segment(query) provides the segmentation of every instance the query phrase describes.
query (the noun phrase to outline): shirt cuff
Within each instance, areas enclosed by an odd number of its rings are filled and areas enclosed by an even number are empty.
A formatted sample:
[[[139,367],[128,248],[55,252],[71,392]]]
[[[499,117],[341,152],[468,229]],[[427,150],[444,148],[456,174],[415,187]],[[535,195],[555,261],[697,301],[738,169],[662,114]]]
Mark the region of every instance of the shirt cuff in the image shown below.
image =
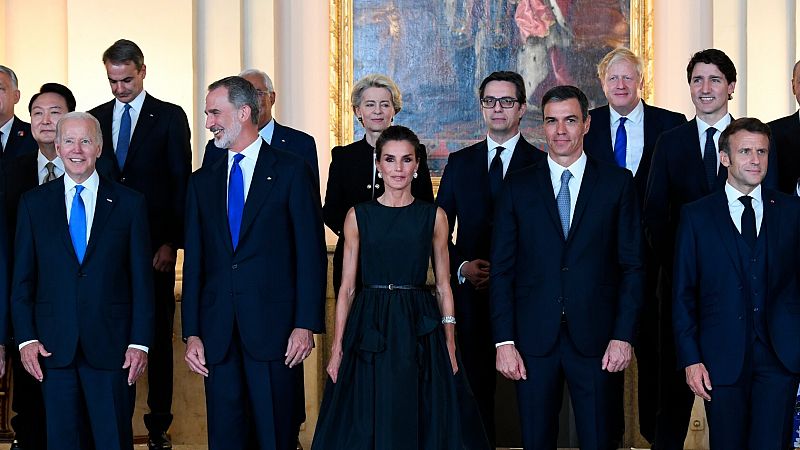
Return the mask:
[[[800,196],[800,181],[799,179],[796,185],[796,195],[799,196]]]
[[[495,344],[495,347],[498,348],[502,346],[509,345],[515,345],[514,341],[504,341]]]
[[[38,342],[38,340],[29,340],[19,344],[18,349],[20,350],[24,347],[32,343]]]
[[[134,344],[130,344],[128,347],[128,348],[137,349],[142,351],[146,353],[148,353],[149,348],[146,346],[138,345]]]
[[[461,274],[462,267],[469,261],[465,261],[460,264],[458,268],[457,275],[458,282],[459,284],[463,284],[466,282],[466,278]]]

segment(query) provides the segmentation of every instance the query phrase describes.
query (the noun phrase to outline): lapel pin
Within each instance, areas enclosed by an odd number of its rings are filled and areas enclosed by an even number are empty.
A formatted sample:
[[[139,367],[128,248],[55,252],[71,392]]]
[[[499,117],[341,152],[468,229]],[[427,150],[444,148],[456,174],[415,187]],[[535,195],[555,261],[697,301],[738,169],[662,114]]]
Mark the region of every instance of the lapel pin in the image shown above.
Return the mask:
[[[367,189],[371,189],[372,187],[371,183],[370,185],[369,183],[366,187]]]
[[[272,178],[273,177],[269,176],[267,178],[268,182],[270,180],[272,180]]]
[[[150,117],[154,117],[154,114],[150,113],[149,116]]]
[[[775,204],[775,200],[774,199],[770,199],[770,203],[773,204]]]
[[[113,203],[113,200],[109,198],[106,198],[106,201],[110,203]]]
[[[287,141],[285,139],[281,139],[281,142],[284,143]]]
[[[24,130],[19,130],[17,134],[18,137],[24,137],[25,135],[25,134]]]

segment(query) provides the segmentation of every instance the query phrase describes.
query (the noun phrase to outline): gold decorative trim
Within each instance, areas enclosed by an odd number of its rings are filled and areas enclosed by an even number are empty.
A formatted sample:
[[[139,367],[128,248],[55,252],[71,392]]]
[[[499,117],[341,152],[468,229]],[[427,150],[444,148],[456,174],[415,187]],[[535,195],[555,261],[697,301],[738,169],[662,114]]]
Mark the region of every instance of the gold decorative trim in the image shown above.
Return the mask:
[[[641,57],[644,63],[643,74],[643,89],[642,96],[645,101],[652,104],[654,100],[654,15],[653,7],[654,0],[630,0],[630,46],[632,51]]]
[[[352,0],[330,0],[330,103],[330,140],[331,146],[343,145],[352,141],[354,135],[352,117],[349,110],[349,98],[353,80],[353,57]]]

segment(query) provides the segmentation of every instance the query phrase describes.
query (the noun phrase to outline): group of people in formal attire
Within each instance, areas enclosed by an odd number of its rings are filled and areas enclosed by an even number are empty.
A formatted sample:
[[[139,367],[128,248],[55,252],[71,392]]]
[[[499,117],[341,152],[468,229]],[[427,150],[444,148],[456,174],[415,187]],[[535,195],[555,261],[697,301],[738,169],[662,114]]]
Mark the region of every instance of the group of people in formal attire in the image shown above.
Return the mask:
[[[795,396],[800,375],[800,200],[796,198],[800,159],[792,152],[800,135],[798,114],[767,124],[753,118],[733,119],[727,109],[736,84],[736,68],[723,51],[708,48],[693,55],[685,72],[696,112],[695,119],[642,102],[642,61],[625,47],[613,50],[598,63],[598,76],[609,104],[590,110],[586,95],[576,86],[554,86],[540,99],[546,150],[536,148],[519,133],[528,98],[522,76],[509,70],[490,73],[480,84],[477,101],[485,123],[486,139],[450,155],[435,199],[424,146],[412,130],[392,123],[402,108],[402,93],[389,77],[371,74],[354,84],[352,109],[364,131],[364,139],[334,149],[323,203],[313,137],[275,122],[270,110],[277,96],[268,75],[253,69],[210,83],[205,100],[206,127],[212,134],[200,168],[192,174],[189,128],[185,111],[144,91],[145,59],[138,45],[123,38],[107,49],[102,58],[115,99],[86,112],[75,112],[76,99],[66,86],[47,82],[30,100],[31,125],[12,115],[21,93],[13,70],[0,65],[0,137],[3,207],[0,234],[0,290],[11,300],[0,303],[1,374],[9,351],[13,373],[16,449],[131,449],[135,382],[147,372],[149,449],[169,449],[176,249],[184,249],[181,331],[188,369],[204,378],[209,449],[294,449],[305,417],[303,362],[313,352],[314,334],[324,332],[327,264],[324,225],[339,235],[332,264],[336,311],[325,391],[312,449],[494,449],[496,372],[515,382],[524,448],[555,450],[564,383],[569,387],[581,449],[616,450],[624,433],[623,374],[636,353],[639,367],[639,430],[655,449],[682,449],[695,395],[705,400],[712,449],[788,449]],[[800,99],[797,66],[791,86]],[[431,262],[435,283],[426,284]]]

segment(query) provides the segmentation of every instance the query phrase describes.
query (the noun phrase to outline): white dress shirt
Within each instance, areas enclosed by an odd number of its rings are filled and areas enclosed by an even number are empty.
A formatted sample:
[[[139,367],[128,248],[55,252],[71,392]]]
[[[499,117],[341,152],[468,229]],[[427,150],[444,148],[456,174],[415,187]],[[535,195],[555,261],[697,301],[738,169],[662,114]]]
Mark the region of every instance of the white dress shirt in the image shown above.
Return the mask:
[[[725,114],[719,121],[712,125],[708,124],[698,117],[696,119],[699,135],[701,160],[704,155],[706,140],[706,131],[713,126],[717,131],[713,137],[717,152],[715,152],[717,160],[717,171],[718,173],[720,163],[719,156],[719,139],[722,133],[731,122],[731,117],[729,114]]]
[[[15,118],[13,117],[0,127],[0,132],[2,132],[2,136],[0,139],[1,144],[2,142],[2,147],[5,151],[13,123]]]
[[[253,174],[260,150],[262,141],[261,135],[256,140],[243,150],[240,153],[244,155],[239,164],[243,175],[244,199],[246,201],[252,180]],[[226,186],[229,187],[230,179],[230,171],[233,164],[234,156],[238,153],[228,149],[228,175],[226,178]],[[227,203],[227,195],[226,197],[226,205]]]
[[[753,199],[751,203],[755,213],[756,225],[756,235],[759,235],[762,222],[764,209],[761,192],[761,185],[758,185],[753,191],[748,194],[741,193],[728,182],[725,183],[725,192],[728,202],[729,213],[734,224],[737,230],[741,233],[741,222],[743,213],[745,208],[743,203],[739,199],[741,196],[748,195]]]
[[[56,178],[60,177],[65,174],[63,162],[58,154],[52,161],[50,161],[46,158],[40,150],[39,150],[37,158],[37,162],[38,184],[41,185],[45,179],[48,174],[46,166],[48,162],[52,162],[54,165],[54,171]]]
[[[272,139],[274,132],[275,124],[274,117],[261,129],[259,130],[259,134],[267,143],[271,145]]]
[[[124,110],[125,103],[121,102],[116,98],[112,118],[112,132],[113,146],[115,153],[116,150],[120,127],[121,120]],[[143,90],[136,98],[129,103],[131,107],[129,112],[131,119],[131,138],[132,138],[142,107],[146,94],[147,93]]]
[[[616,134],[620,124],[620,117],[626,117],[625,129],[627,138],[626,159],[626,168],[636,175],[638,169],[642,159],[644,142],[644,113],[643,102],[640,100],[635,108],[626,116],[622,116],[610,106],[610,120],[612,147],[612,151],[616,142]]]

